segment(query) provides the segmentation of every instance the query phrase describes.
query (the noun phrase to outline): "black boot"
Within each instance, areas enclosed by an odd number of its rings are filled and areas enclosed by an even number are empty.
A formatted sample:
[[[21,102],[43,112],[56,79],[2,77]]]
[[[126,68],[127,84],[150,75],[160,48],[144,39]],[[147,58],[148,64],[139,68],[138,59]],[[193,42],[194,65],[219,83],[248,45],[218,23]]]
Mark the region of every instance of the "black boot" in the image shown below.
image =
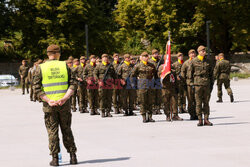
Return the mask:
[[[136,114],[132,111],[134,110],[129,110],[129,114],[128,115],[132,116],[136,116]]]
[[[105,116],[105,110],[102,110],[101,113],[101,117],[104,118]]]
[[[222,103],[223,102],[222,97],[218,97],[220,98],[215,102],[219,103]]]
[[[100,115],[100,113],[96,110],[98,109],[94,109],[94,111],[96,115]]]
[[[123,110],[125,111],[124,114],[124,116],[128,116],[128,110],[127,109]]]
[[[75,153],[70,153],[70,164],[77,164],[78,162],[77,163],[77,158]]]
[[[234,98],[233,95],[230,95],[230,100],[232,104],[234,102]]]
[[[52,161],[50,162],[50,166],[59,166],[58,158],[58,154],[53,154],[52,157]]]
[[[199,122],[198,122],[197,126],[203,126],[203,122],[202,117],[199,116],[198,118]]]
[[[95,113],[94,109],[91,109],[90,115],[95,115]]]
[[[152,118],[152,114],[148,114],[148,122],[155,122],[154,118],[153,120]]]
[[[143,122],[143,123],[147,123],[148,122],[146,118],[146,114],[142,114]]]

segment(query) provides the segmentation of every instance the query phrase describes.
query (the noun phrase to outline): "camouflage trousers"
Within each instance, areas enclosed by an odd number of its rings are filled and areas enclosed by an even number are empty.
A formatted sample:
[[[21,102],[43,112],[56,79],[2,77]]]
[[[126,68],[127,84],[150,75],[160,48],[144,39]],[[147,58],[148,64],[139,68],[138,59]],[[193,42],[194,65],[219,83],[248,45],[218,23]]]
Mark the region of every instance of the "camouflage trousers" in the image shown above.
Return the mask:
[[[112,101],[112,89],[100,89],[98,90],[99,96],[99,102],[100,110],[104,111],[103,110],[111,111]]]
[[[152,95],[153,105],[153,109],[158,110],[162,107],[161,106],[162,93],[161,89],[152,89]]]
[[[135,90],[131,89],[127,89],[125,88],[121,90],[119,91],[121,91],[122,101],[122,107],[124,111],[131,110],[133,110],[134,100],[135,102],[134,97],[134,93],[136,93]]]
[[[77,92],[78,92],[76,89],[71,97],[71,108],[74,110],[76,110],[76,104],[78,103],[79,105],[79,97]]]
[[[224,79],[226,80],[217,80],[218,93],[218,97],[221,98],[222,98],[222,85],[224,84],[225,89],[226,89],[229,96],[233,94],[233,93],[230,87],[230,80],[228,79]]]
[[[140,113],[143,115],[147,113],[150,114],[152,114],[152,107],[153,103],[152,94],[152,89],[138,89],[138,95],[140,106]]]
[[[173,89],[172,91],[167,89],[162,89],[162,98],[164,106],[164,111],[165,115],[170,116],[170,112],[172,111],[174,115],[178,115],[177,100],[177,95],[175,91]]]
[[[201,118],[202,116],[203,113],[204,115],[204,117],[207,118],[209,117],[210,112],[209,105],[210,95],[210,91],[209,86],[195,86],[195,93],[196,109],[196,113],[199,118]]]
[[[45,114],[44,117],[46,127],[48,135],[49,140],[49,144],[50,154],[57,154],[60,152],[59,141],[59,136],[58,132],[60,127],[62,133],[63,143],[68,153],[74,153],[78,150],[77,149],[75,145],[74,139],[71,128],[71,118],[72,116],[70,110],[70,101],[68,100],[64,105],[60,106],[50,107],[47,103],[43,103],[43,110]]]
[[[113,89],[112,100],[114,108],[118,109],[121,108],[122,104],[120,103],[122,103],[121,96],[121,89]]]
[[[36,98],[35,97],[33,85],[34,84],[30,83],[30,93],[29,91],[30,95],[30,100],[35,100]]]
[[[98,89],[89,89],[87,90],[88,94],[88,101],[90,109],[98,109]]]
[[[178,105],[179,109],[186,109],[186,100],[187,92],[185,88],[184,89],[184,84],[178,83]]]
[[[188,106],[188,111],[191,117],[192,115],[193,117],[196,116],[196,112],[195,107],[196,107],[195,96],[195,90],[191,87],[193,86],[187,85],[187,90]]]
[[[25,87],[27,91],[28,94],[29,90],[28,77],[24,77],[26,78],[22,78],[21,80],[21,84],[23,95],[25,92]]]
[[[79,108],[82,109],[86,109],[87,107],[87,100],[86,98],[87,90],[85,85],[78,85],[77,94],[77,95],[79,99],[78,104],[79,102]]]

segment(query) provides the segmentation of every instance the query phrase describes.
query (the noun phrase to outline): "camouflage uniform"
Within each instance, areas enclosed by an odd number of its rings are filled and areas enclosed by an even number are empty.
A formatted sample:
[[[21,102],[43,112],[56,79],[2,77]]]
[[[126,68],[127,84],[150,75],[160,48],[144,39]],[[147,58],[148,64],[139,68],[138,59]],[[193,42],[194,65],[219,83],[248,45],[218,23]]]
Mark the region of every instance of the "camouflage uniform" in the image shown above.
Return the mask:
[[[181,79],[176,81],[178,90],[178,104],[179,112],[181,113],[185,113],[186,111],[186,93],[185,84],[182,78],[181,77],[181,72],[182,64],[177,61],[172,65],[174,70],[175,70],[176,75]]]
[[[145,64],[142,62],[140,62],[140,63],[136,65],[132,72],[132,74],[131,76],[138,79],[137,86],[138,90],[138,94],[140,105],[140,112],[143,117],[143,122],[145,122],[146,113],[148,116],[147,120],[153,119],[152,118],[152,107],[153,103],[152,94],[152,88],[154,88],[154,81],[153,79],[155,75],[156,71],[155,66],[152,64],[148,62],[149,63]]]
[[[154,109],[153,113],[156,114],[161,114],[160,110],[161,106],[162,93],[161,89],[157,88],[155,89],[152,90],[153,109]],[[151,58],[149,61],[151,63],[155,66],[156,69],[159,61],[158,59],[155,60]],[[157,78],[155,78],[155,81],[159,81],[159,79]]]
[[[77,108],[76,110],[76,106],[77,100],[79,105],[79,98],[77,90],[78,90],[78,80],[77,83],[77,89],[74,90],[74,94],[71,96],[71,110],[72,108],[73,112],[76,112]],[[78,66],[74,67],[71,68],[73,77],[76,78],[78,75]]]
[[[30,100],[32,101],[36,101],[36,99],[33,89],[33,79],[34,73],[36,69],[36,66],[34,66],[30,68],[28,74],[28,80],[30,84]]]
[[[79,81],[78,80],[77,96],[78,96],[79,104],[79,109],[81,113],[88,112],[87,109],[87,102],[86,97],[87,91],[86,86],[87,88],[87,84],[85,80],[81,81],[83,82]],[[84,67],[85,66],[79,65],[76,69],[76,77],[78,78],[82,78]]]
[[[189,71],[188,71],[192,60],[190,59],[189,59],[185,61],[182,66],[181,71],[181,76],[185,83],[186,83],[187,87],[187,91],[188,105],[188,111],[190,115],[191,119],[196,119],[197,115],[196,117],[195,105],[196,107],[195,98],[195,93],[192,85],[191,80],[188,75]]]
[[[209,61],[205,56],[203,60],[200,60],[197,55],[197,57],[192,60],[190,66],[189,74],[187,75],[190,75],[191,83],[193,84],[195,91],[196,109],[196,113],[200,121],[201,118],[202,120],[202,114],[204,114],[204,118],[208,120],[210,112],[209,106],[210,94],[210,87],[212,76],[212,69]]]
[[[59,141],[59,134],[58,136],[59,127],[59,125],[62,132],[63,140],[63,142],[65,147],[69,153],[75,153],[77,149],[75,145],[74,139],[71,128],[71,118],[72,116],[70,110],[70,102],[69,99],[66,103],[61,106],[56,106],[52,107],[47,104],[49,103],[43,102],[43,107],[45,124],[47,129],[49,140],[49,144],[50,154],[55,155],[56,155],[60,152]],[[40,65],[35,72],[34,81],[33,79],[35,93],[36,93],[38,97],[45,94],[42,88],[42,75]],[[71,89],[75,90],[76,88],[76,83],[72,76],[71,70],[67,67],[68,72],[69,84],[69,89]],[[50,61],[52,60],[48,60],[46,61]]]
[[[120,82],[117,81],[119,80],[116,80],[115,85],[114,87],[112,96],[113,106],[115,109],[115,113],[118,114],[121,112],[119,111],[122,105],[121,104],[122,100],[121,102],[121,97]],[[115,72],[117,72],[117,68],[119,67],[119,62],[115,62],[114,60],[113,65]]]
[[[126,82],[126,83],[121,91],[121,93],[122,107],[125,112],[125,116],[130,115],[136,115],[133,113],[134,103],[134,96],[135,92],[133,88],[131,87],[131,83],[129,75],[130,75],[134,65],[130,64],[123,63],[120,67],[117,72],[118,76]]]
[[[178,89],[176,82],[177,81],[175,72],[172,69],[171,73],[170,73],[163,79],[162,84],[162,96],[164,107],[164,112],[167,117],[167,121],[171,121],[171,119],[176,120],[184,120],[178,116],[177,99],[177,94],[176,90]],[[163,65],[162,64],[159,68],[158,72],[158,76],[160,77],[163,67]],[[171,110],[174,115],[173,114],[173,118],[170,118]]]
[[[107,80],[105,84],[104,82],[104,87],[99,87],[98,94],[99,92],[99,101],[100,109],[102,113],[102,117],[108,116],[111,117],[112,115],[110,114],[112,103],[112,94],[113,84],[113,80],[116,79],[116,74],[113,66],[112,64],[103,65],[105,64],[101,63],[97,65],[94,71],[94,77],[97,81],[101,80],[101,82],[104,78],[104,75],[109,66],[110,65],[110,68],[107,75]],[[105,114],[106,112],[106,116]]]
[[[90,79],[91,81],[92,79],[92,83],[91,85],[87,85],[88,100],[90,109],[91,109],[91,115],[100,114],[97,112],[98,106],[98,85],[97,85],[95,80],[94,77],[94,71],[96,67],[96,65],[95,64],[91,65],[92,64],[87,64],[85,68],[84,67],[83,76],[83,80],[85,80],[85,81]]]
[[[23,94],[25,94],[25,86],[28,94],[29,92],[28,79],[28,75],[29,67],[27,66],[21,65],[19,68],[19,74],[21,79],[21,83],[22,89]]]
[[[218,60],[214,69],[214,78],[217,79],[218,95],[219,101],[220,99],[222,103],[222,86],[224,83],[225,89],[226,89],[228,94],[231,98],[233,97],[233,93],[230,87],[230,62],[228,60],[220,59],[222,60]]]

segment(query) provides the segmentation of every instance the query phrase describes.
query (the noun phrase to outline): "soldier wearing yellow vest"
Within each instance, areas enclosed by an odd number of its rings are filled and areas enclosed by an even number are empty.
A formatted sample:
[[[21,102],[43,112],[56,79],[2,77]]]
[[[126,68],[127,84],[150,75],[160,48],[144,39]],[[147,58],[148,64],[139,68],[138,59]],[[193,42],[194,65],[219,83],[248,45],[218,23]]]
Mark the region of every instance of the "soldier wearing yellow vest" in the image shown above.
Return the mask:
[[[73,93],[76,88],[76,84],[74,79],[72,77],[70,68],[66,67],[66,62],[62,61],[59,61],[60,55],[60,50],[59,46],[55,45],[50,45],[47,49],[47,54],[49,58],[47,61],[39,66],[38,67],[35,73],[34,80],[34,86],[35,92],[39,98],[43,99],[43,109],[45,116],[44,116],[46,128],[48,133],[50,154],[52,155],[52,160],[50,163],[51,166],[59,166],[58,157],[58,153],[60,152],[59,141],[59,135],[58,133],[59,129],[59,125],[62,132],[64,146],[66,147],[68,153],[70,153],[70,164],[77,164],[76,151],[77,149],[75,145],[74,139],[71,128],[71,118],[72,116],[70,110],[70,97]]]

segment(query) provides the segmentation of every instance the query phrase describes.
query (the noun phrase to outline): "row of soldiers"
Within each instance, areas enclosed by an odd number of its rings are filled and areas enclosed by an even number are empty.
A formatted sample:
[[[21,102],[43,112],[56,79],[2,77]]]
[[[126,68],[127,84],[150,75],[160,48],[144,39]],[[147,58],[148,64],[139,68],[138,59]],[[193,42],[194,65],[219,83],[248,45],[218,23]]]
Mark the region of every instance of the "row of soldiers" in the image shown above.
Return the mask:
[[[78,82],[78,87],[71,99],[71,107],[74,113],[76,110],[76,104],[78,100],[79,111],[82,113],[88,113],[87,107],[89,103],[90,115],[100,115],[99,110],[102,117],[112,117],[111,112],[112,103],[115,110],[115,114],[124,114],[124,116],[137,115],[133,112],[136,108],[136,104],[140,104],[140,113],[142,114],[143,122],[154,122],[151,114],[162,114],[159,109],[163,108],[167,121],[176,120],[184,120],[178,116],[178,113],[190,113],[190,120],[199,120],[198,126],[203,126],[202,113],[204,116],[204,125],[213,125],[209,120],[209,101],[214,79],[218,79],[217,83],[218,87],[218,94],[219,100],[216,102],[222,102],[222,93],[221,88],[223,83],[233,103],[233,95],[230,86],[229,74],[230,72],[230,61],[224,60],[224,56],[221,52],[215,66],[212,66],[211,61],[205,57],[206,51],[204,46],[200,46],[197,50],[199,55],[196,57],[196,51],[192,48],[188,53],[189,59],[184,62],[182,53],[177,54],[178,60],[172,64],[171,71],[161,82],[160,77],[163,66],[161,57],[156,49],[152,50],[151,58],[147,52],[143,52],[138,59],[134,59],[131,55],[125,54],[121,62],[119,58],[119,54],[114,54],[112,63],[107,54],[103,54],[100,59],[93,55],[87,61],[85,56],[80,56],[80,60],[71,56],[66,61],[69,68],[71,68],[74,77]],[[39,59],[28,72],[31,76],[36,66],[43,62]],[[27,70],[25,65],[19,70],[22,79],[26,77],[21,72]],[[188,112],[186,109],[186,96],[188,100]],[[32,77],[28,77],[31,84],[32,82]],[[33,100],[33,94],[30,99]]]

